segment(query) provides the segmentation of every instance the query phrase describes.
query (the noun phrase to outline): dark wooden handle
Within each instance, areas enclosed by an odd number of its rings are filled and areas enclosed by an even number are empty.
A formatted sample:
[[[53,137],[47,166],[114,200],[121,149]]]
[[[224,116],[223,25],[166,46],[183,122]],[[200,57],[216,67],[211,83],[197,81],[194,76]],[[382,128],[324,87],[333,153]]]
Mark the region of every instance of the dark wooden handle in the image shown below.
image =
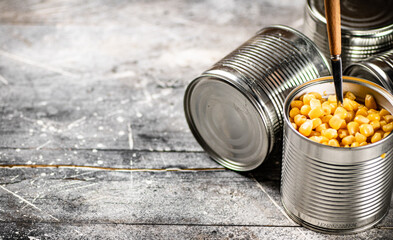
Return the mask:
[[[325,8],[325,15],[327,22],[327,30],[329,43],[329,47],[331,55],[341,55],[341,29],[340,8],[340,0],[324,0]]]

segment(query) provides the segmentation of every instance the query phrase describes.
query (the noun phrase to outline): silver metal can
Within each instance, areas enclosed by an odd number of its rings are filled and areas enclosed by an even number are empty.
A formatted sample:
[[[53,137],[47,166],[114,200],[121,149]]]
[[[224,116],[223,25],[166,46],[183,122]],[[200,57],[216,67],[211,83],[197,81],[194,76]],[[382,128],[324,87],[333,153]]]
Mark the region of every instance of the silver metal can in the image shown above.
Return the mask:
[[[350,65],[344,70],[344,74],[350,76],[359,77],[363,78],[368,79],[382,86],[388,90],[393,94],[393,49],[389,51],[380,55],[374,56],[367,59]]]
[[[329,94],[334,94],[334,85],[331,77],[324,77],[299,86],[288,95],[284,105],[284,142],[281,187],[282,203],[287,213],[293,220],[302,225],[316,231],[341,234],[359,232],[372,227],[380,221],[387,213],[389,209],[393,184],[393,133],[376,143],[360,147],[350,148],[342,148],[325,145],[314,142],[303,136],[293,128],[288,117],[291,101],[308,92],[316,92]],[[360,98],[364,98],[366,94],[372,94],[380,106],[393,113],[393,96],[380,86],[372,82],[353,77],[344,76],[343,91],[350,91]]]
[[[247,171],[257,168],[281,141],[282,133],[282,108],[286,95],[296,86],[313,79],[330,74],[328,62],[312,41],[299,32],[289,27],[276,25],[262,29],[257,34],[190,83],[185,93],[184,102],[185,115],[190,128],[196,139],[208,154],[220,164],[230,169],[240,171]]]
[[[343,67],[366,58],[389,50],[393,48],[393,1],[376,0],[372,1],[366,0],[341,0],[342,47],[342,51]],[[305,23],[303,29],[305,35],[312,39],[326,56],[330,57],[328,42],[324,9],[324,0],[307,0],[305,15]]]

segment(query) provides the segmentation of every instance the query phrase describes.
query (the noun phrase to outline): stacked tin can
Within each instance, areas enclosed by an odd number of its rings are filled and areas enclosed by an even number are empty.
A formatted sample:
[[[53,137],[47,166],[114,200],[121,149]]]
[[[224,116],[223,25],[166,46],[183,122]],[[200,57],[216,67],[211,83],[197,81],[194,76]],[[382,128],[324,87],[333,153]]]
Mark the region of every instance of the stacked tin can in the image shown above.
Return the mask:
[[[376,1],[362,0],[341,0],[342,47],[342,51],[343,67],[371,56],[385,52],[393,48],[393,1],[375,0]],[[324,0],[308,0],[305,12],[304,34],[313,40],[328,58],[330,56],[328,43],[324,5]]]
[[[389,208],[393,184],[393,138],[392,134],[379,142],[362,147],[350,148],[337,148],[313,142],[299,134],[291,125],[288,119],[289,105],[292,100],[307,92],[314,91],[322,93],[334,94],[332,78],[316,79],[322,76],[330,75],[329,65],[326,60],[329,55],[323,4],[323,0],[308,0],[305,18],[305,32],[313,41],[294,29],[283,26],[273,26],[262,29],[253,37],[191,82],[186,91],[184,99],[185,115],[190,128],[196,139],[208,154],[220,164],[232,170],[245,171],[257,168],[275,149],[281,150],[281,143],[284,142],[281,192],[283,205],[289,216],[298,223],[314,230],[327,233],[354,233],[370,228],[380,221],[386,214]],[[362,97],[367,93],[372,93],[377,99],[381,106],[393,113],[393,96],[380,85],[393,92],[393,50],[385,52],[393,48],[393,1],[385,1],[341,0],[342,18],[342,50],[343,66],[347,67],[344,74],[365,78],[374,82],[345,76],[344,89],[349,90]]]
[[[325,58],[312,41],[299,32],[286,26],[271,26],[261,30],[253,37],[213,66],[189,84],[185,94],[184,101],[185,114],[190,128],[198,142],[211,157],[225,167],[239,171],[247,171],[257,168],[275,148],[280,148],[281,143],[283,118],[282,117],[282,107],[286,96],[292,89],[298,85],[321,76],[330,75],[329,67]]]

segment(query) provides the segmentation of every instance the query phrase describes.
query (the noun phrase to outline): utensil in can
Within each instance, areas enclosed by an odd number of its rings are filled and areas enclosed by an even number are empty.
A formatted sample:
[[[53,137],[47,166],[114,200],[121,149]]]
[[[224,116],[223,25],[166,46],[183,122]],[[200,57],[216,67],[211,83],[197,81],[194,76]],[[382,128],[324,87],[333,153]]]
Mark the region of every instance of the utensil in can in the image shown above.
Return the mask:
[[[230,169],[240,171],[247,171],[257,168],[281,142],[282,130],[282,108],[285,97],[291,89],[298,85],[321,76],[330,75],[329,67],[325,58],[312,41],[299,32],[289,27],[276,25],[262,29],[257,34],[190,83],[185,93],[184,102],[185,115],[190,128],[197,141],[212,158],[222,165]]]
[[[341,21],[342,43],[342,51],[343,69],[350,64],[366,58],[389,50],[393,48],[393,1],[376,0],[372,1],[364,0],[341,0]],[[324,0],[307,0],[305,15],[304,34],[312,39],[325,55],[327,57],[329,57],[329,50],[327,38],[326,21],[324,14]]]
[[[289,118],[290,103],[295,99],[308,92],[316,92],[329,94],[334,94],[334,88],[332,77],[324,77],[304,84],[296,88],[288,95],[284,105],[284,142],[281,187],[282,203],[288,215],[299,224],[319,232],[340,234],[360,232],[377,224],[388,212],[391,198],[393,183],[393,133],[379,141],[365,146],[352,148],[334,147],[314,142],[300,134],[291,124]],[[393,96],[380,86],[372,82],[353,77],[343,76],[343,90],[352,92],[361,99],[367,94],[372,94],[380,106],[393,113]]]
[[[340,9],[340,0],[325,0],[325,14],[327,22],[327,29],[329,46],[331,61],[332,71],[335,88],[335,92],[337,97],[337,104],[343,103],[342,77],[342,70],[341,47],[341,32]]]
[[[344,70],[344,74],[350,76],[359,77],[363,78],[368,79],[382,86],[392,93],[393,93],[393,49],[377,56],[373,56],[367,59],[354,63],[350,65]]]

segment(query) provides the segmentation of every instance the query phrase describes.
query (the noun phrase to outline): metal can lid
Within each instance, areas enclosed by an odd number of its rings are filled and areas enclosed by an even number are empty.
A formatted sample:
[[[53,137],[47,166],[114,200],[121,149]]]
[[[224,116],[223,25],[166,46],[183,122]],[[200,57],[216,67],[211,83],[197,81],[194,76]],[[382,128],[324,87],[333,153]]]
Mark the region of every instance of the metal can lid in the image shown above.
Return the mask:
[[[256,104],[244,89],[235,83],[218,77],[204,75],[192,81],[185,93],[184,104],[186,118],[192,132],[199,143],[210,156],[216,161],[222,165],[230,169],[240,171],[247,171],[256,168],[263,162],[270,150],[271,140],[271,132],[266,125],[266,119],[263,119],[263,114]]]
[[[362,30],[366,31],[371,30],[383,29],[387,28],[389,29],[393,28],[393,1],[377,0],[372,1],[366,0],[340,0],[341,12],[341,20],[342,30],[351,32],[352,31]],[[308,0],[308,9],[312,14],[315,17],[320,21],[326,23],[325,14],[324,4],[324,0]]]

